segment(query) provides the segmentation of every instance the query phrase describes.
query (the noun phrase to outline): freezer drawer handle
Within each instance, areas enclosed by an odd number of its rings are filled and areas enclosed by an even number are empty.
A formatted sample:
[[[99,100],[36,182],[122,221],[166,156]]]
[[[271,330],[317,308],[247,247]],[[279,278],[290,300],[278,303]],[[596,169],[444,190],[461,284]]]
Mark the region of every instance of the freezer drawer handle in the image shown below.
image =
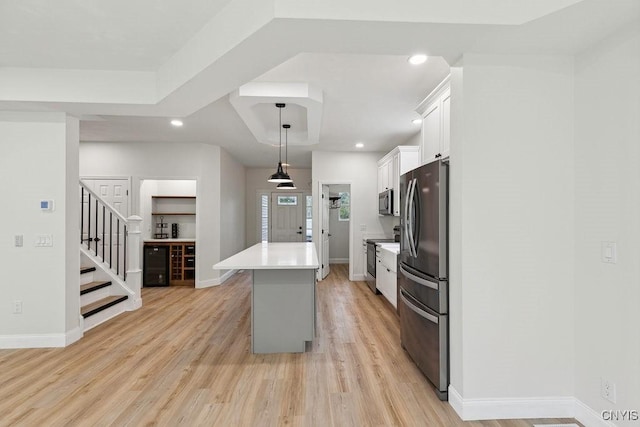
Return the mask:
[[[416,307],[404,296],[404,293],[401,289],[400,296],[402,300],[408,308],[415,312],[417,314],[431,322],[437,324],[439,323],[439,319],[435,316],[428,313]]]
[[[419,277],[410,273],[406,270],[400,264],[400,270],[403,275],[409,279],[413,280],[415,282],[424,286],[426,286],[435,290],[438,290],[438,285],[426,280]]]

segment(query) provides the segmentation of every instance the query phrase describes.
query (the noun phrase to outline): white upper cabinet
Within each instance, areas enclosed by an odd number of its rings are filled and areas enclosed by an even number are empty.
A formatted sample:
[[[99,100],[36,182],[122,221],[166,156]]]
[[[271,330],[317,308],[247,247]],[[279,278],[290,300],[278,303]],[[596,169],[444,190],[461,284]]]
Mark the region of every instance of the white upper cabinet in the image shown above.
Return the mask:
[[[378,161],[378,192],[380,193],[389,189],[393,189],[393,216],[400,216],[400,200],[399,183],[401,175],[419,166],[420,164],[420,147],[416,146],[398,146]]]
[[[378,162],[378,192],[381,193],[386,190],[393,188],[393,159],[389,158],[382,163]]]
[[[421,103],[416,110],[423,118],[420,144],[421,152],[421,164],[425,164],[438,159],[449,158],[450,136],[450,79],[448,75]]]

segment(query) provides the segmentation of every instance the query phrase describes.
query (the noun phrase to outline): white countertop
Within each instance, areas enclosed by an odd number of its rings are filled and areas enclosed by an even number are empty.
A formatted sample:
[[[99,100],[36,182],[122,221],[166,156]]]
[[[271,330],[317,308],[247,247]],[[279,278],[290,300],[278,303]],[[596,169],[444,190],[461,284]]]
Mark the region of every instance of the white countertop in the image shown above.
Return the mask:
[[[146,239],[145,238],[144,243],[167,243],[178,242],[176,243],[185,242],[195,242],[195,238],[168,238],[166,239]]]
[[[314,269],[320,268],[314,243],[294,242],[270,243],[264,242],[259,243],[224,260],[213,266],[213,269]]]
[[[399,254],[400,248],[400,244],[396,242],[397,243],[381,243],[377,244],[381,249],[382,250],[386,250],[395,254]]]

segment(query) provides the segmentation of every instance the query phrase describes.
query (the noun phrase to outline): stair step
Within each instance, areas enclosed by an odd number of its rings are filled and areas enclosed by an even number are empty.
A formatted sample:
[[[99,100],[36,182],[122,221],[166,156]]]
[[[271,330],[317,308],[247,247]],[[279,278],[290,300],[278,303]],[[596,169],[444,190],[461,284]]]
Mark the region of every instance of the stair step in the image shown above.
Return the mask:
[[[95,281],[85,284],[81,285],[80,290],[80,295],[83,295],[109,286],[113,283],[110,281]]]
[[[97,313],[128,299],[128,295],[117,295],[104,298],[81,308],[81,313],[84,318],[86,318]]]
[[[92,267],[93,266],[89,267],[80,267],[80,274],[83,274],[91,272],[96,271],[96,267]]]

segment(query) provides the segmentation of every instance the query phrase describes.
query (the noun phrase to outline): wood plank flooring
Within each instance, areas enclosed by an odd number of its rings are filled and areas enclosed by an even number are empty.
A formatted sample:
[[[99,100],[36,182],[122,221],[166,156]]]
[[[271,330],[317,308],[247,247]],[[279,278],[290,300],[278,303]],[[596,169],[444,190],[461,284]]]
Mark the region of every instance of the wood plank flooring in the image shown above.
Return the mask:
[[[438,401],[429,384],[400,347],[398,318],[390,305],[380,296],[373,295],[364,282],[348,282],[347,265],[334,265],[330,276],[318,284],[319,313],[318,336],[304,354],[254,355],[250,353],[250,273],[236,274],[226,285],[200,290],[179,287],[143,289],[143,307],[90,330],[81,341],[63,349],[0,350],[0,426],[290,426],[454,426],[525,427],[542,420],[515,420],[462,423],[448,404]],[[543,420],[547,422],[575,422],[571,420]]]

